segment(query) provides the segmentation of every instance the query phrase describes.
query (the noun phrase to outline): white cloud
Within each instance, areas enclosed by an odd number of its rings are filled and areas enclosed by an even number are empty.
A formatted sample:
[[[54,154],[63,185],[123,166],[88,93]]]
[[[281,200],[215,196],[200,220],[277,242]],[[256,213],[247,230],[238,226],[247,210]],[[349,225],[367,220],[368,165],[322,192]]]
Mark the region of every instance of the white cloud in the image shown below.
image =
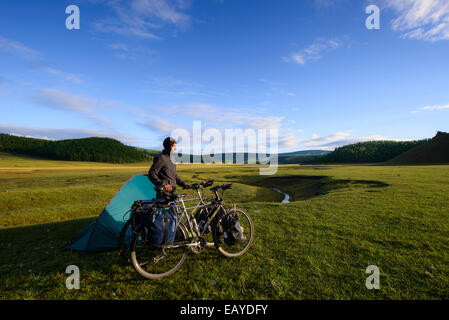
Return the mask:
[[[4,38],[0,36],[0,51],[22,58],[28,62],[32,67],[71,82],[77,84],[83,83],[82,76],[78,74],[68,73],[51,67],[49,62],[43,61],[44,55],[36,50],[30,48],[23,44],[19,42]]]
[[[110,120],[106,117],[95,112],[100,109],[111,108],[120,104],[111,100],[101,100],[82,95],[68,93],[50,88],[44,88],[33,94],[30,98],[31,101],[50,108],[58,110],[62,110],[74,112],[80,114],[86,118],[104,126],[112,126]]]
[[[338,3],[345,3],[348,1],[346,0],[314,0],[314,5],[321,9],[325,8],[329,8],[332,6],[337,4]]]
[[[145,89],[145,93],[146,92],[153,94],[175,96],[199,96],[203,97],[224,96],[228,96],[227,93],[213,90],[205,89],[203,85],[199,83],[191,81],[186,81],[174,78],[169,76],[164,77],[153,77],[146,81],[145,85],[150,87],[152,89]]]
[[[11,40],[5,38],[0,36],[0,51],[1,51],[25,58],[38,58],[42,56],[42,54],[41,53],[26,46],[19,42]]]
[[[373,141],[386,140],[392,140],[380,135],[374,135],[363,137],[349,137],[351,136],[350,132],[338,132],[331,135],[322,137],[316,134],[312,135],[310,139],[297,142],[301,146],[300,149],[310,150],[312,149],[327,150],[331,151],[338,147],[346,145],[353,144],[361,142]]]
[[[191,104],[159,107],[153,108],[158,111],[158,112],[172,116],[182,116],[191,118],[193,120],[201,120],[206,121],[213,125],[222,127],[231,128],[238,126],[242,128],[263,129],[280,129],[283,117],[257,115],[257,112],[246,112],[241,109],[235,111],[229,108],[223,108],[205,103],[189,103]]]
[[[334,50],[343,46],[343,42],[338,40],[318,38],[310,45],[296,52],[292,53],[288,56],[282,58],[286,62],[290,62],[295,63],[300,65],[304,65],[311,61],[315,61],[321,59],[323,53],[329,51]]]
[[[445,105],[428,106],[424,107],[423,110],[436,110],[449,109],[449,104]]]
[[[178,1],[160,0],[133,0],[131,4],[132,11],[140,13],[143,17],[152,17],[173,24],[173,25],[184,26],[189,23],[190,17],[181,11],[186,9],[190,6],[189,2],[177,0]]]
[[[127,144],[137,143],[140,140],[132,135],[115,132],[109,132],[84,129],[69,128],[63,129],[45,128],[31,127],[19,126],[4,124],[0,124],[0,132],[14,135],[51,140],[60,140],[81,138],[94,137],[107,137],[115,139]]]
[[[449,1],[445,0],[384,0],[385,7],[392,9],[398,16],[392,22],[392,29],[402,33],[402,37],[429,41],[433,42],[443,40],[449,40]]]
[[[296,96],[296,93],[290,92],[280,88],[278,87],[282,86],[282,84],[274,82],[270,80],[264,79],[258,79],[258,81],[263,83],[269,86],[272,91],[282,95],[284,95],[292,97]]]
[[[258,79],[258,81],[266,84],[270,86],[276,85],[280,85],[277,83],[275,83],[270,80],[265,79],[261,78],[263,79]]]
[[[449,109],[449,104],[445,105],[442,105],[426,106],[422,108],[417,110],[411,111],[412,114],[421,112],[422,111],[431,111],[440,110]]]
[[[184,29],[188,27],[191,21],[191,17],[184,12],[190,7],[190,1],[181,0],[112,0],[101,1],[115,12],[117,17],[113,19],[108,19],[95,22],[96,30],[103,32],[113,32],[122,35],[153,39],[160,39],[162,38],[154,33],[167,25],[173,26],[178,29]]]
[[[182,128],[181,126],[174,124],[174,123],[156,116],[152,116],[148,121],[139,121],[136,123],[143,127],[162,134],[168,134],[174,130]]]
[[[316,145],[326,143],[331,143],[337,141],[342,140],[350,135],[350,133],[348,132],[338,132],[328,136],[322,137],[316,134],[313,134],[310,139],[302,141],[301,142],[302,144],[307,145]]]
[[[116,42],[107,46],[115,51],[115,56],[122,59],[131,60],[136,60],[139,58],[147,59],[151,59],[157,55],[157,52],[154,50],[146,48],[142,46],[131,46],[124,43]]]
[[[279,136],[278,140],[278,144],[280,148],[288,148],[295,147],[298,143],[299,141],[293,133],[289,133],[291,134],[281,135]]]
[[[84,82],[81,75],[77,74],[69,73],[56,69],[49,67],[46,67],[42,68],[42,70],[48,73],[59,77],[67,81],[73,82],[73,83],[77,84],[81,84]]]
[[[170,76],[164,76],[160,77],[153,77],[147,82],[151,85],[161,87],[196,87],[196,88],[201,87],[205,87],[201,84],[196,82],[177,79]]]

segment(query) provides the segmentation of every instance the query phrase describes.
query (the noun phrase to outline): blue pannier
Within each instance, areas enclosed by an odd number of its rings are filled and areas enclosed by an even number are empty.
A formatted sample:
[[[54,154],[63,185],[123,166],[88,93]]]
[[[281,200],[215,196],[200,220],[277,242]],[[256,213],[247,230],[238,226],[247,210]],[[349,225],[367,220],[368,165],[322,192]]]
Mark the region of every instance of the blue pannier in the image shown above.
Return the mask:
[[[177,227],[177,217],[172,208],[165,208],[163,209],[155,209],[152,215],[151,232],[150,238],[152,245],[159,247],[167,245],[173,244],[176,233]]]

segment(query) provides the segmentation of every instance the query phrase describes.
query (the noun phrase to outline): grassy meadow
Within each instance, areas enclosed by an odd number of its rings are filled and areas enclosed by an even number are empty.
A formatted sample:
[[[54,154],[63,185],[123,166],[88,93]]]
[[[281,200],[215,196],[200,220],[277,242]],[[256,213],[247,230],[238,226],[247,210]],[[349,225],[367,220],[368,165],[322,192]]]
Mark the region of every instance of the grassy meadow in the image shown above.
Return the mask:
[[[215,178],[216,183],[233,183],[234,187],[223,194],[229,205],[234,201],[250,214],[255,224],[255,240],[250,250],[242,257],[235,259],[223,258],[214,248],[208,248],[200,255],[189,254],[185,263],[177,273],[165,279],[153,281],[143,279],[114,251],[92,254],[83,254],[63,248],[83,228],[93,221],[123,184],[134,174],[147,172],[150,163],[120,165],[80,162],[51,161],[0,154],[0,299],[449,299],[449,165],[427,166],[323,165],[282,165],[275,176],[259,176],[259,166],[215,165],[178,165],[178,173],[188,183]],[[67,290],[65,268],[73,263],[81,270],[81,290]],[[365,285],[366,267],[374,264],[380,268],[380,290],[368,290]],[[284,195],[274,191],[273,186],[290,195],[291,203],[281,204]]]

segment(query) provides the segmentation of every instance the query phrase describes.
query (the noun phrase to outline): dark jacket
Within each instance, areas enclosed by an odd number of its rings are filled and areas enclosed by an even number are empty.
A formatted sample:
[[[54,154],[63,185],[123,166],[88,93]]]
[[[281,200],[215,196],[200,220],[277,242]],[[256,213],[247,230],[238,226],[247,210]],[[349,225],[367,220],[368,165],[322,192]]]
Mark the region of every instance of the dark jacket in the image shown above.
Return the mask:
[[[170,153],[165,150],[163,150],[161,154],[160,154],[154,158],[153,163],[148,173],[148,177],[155,186],[163,186],[169,184],[174,188],[178,185],[185,187],[186,185],[179,177],[176,172],[176,165],[171,161],[170,157]]]

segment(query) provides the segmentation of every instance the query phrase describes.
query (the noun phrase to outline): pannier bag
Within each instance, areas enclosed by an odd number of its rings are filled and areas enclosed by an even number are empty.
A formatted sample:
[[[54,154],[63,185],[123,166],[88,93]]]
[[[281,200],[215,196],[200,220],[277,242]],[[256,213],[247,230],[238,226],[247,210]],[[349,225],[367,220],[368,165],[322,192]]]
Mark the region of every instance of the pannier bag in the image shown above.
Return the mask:
[[[154,205],[152,201],[144,200],[137,200],[139,201],[135,201],[131,208],[132,216],[132,229],[134,230],[138,230],[144,227],[148,222],[148,217],[153,214],[152,213],[154,209]]]
[[[132,207],[132,226],[133,230],[143,230],[144,232],[143,237],[151,244],[158,247],[173,244],[177,228],[177,218],[173,208],[170,207],[166,208],[157,208],[152,201],[139,200],[135,202]]]
[[[175,238],[177,227],[177,219],[176,215],[171,208],[164,208],[162,209],[157,209],[153,212],[151,225],[150,228],[150,240],[153,245],[159,247],[161,246],[173,244]]]
[[[207,223],[208,219],[208,215],[206,210],[202,209],[200,210],[199,210],[195,216],[196,221],[198,225],[200,233],[202,233]],[[204,234],[208,234],[211,230],[210,224]]]
[[[221,221],[221,225],[223,230],[223,238],[225,243],[230,246],[246,241],[247,239],[243,232],[243,228],[240,226],[238,213],[234,211],[233,212],[226,214]]]

